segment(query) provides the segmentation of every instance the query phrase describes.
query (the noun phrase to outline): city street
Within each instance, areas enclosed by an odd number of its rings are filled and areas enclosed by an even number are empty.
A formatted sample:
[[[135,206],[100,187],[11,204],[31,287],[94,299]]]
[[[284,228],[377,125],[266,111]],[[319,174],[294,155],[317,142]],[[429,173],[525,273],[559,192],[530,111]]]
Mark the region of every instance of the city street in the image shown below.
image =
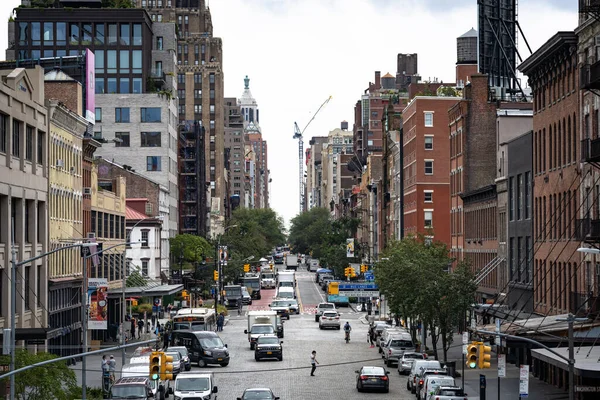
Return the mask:
[[[406,377],[398,374],[395,366],[390,368],[390,393],[358,393],[356,389],[356,370],[364,365],[385,366],[376,348],[370,348],[366,340],[368,328],[365,318],[365,313],[355,312],[350,308],[339,308],[342,323],[349,321],[352,326],[352,341],[347,345],[343,339],[343,332],[336,330],[320,330],[314,319],[315,306],[324,300],[324,293],[314,282],[314,274],[303,269],[297,272],[298,296],[301,311],[300,315],[292,315],[290,321],[284,320],[284,356],[282,362],[268,360],[256,362],[248,344],[247,337],[243,332],[247,327],[246,310],[267,310],[276,290],[262,290],[262,299],[253,301],[239,317],[233,309],[220,336],[230,349],[231,361],[228,367],[214,366],[204,369],[193,366],[192,371],[213,371],[219,390],[219,399],[235,399],[248,387],[270,387],[281,399],[330,399],[334,398],[347,399],[415,399],[406,389]],[[543,398],[555,400],[566,399],[567,394],[532,377],[530,381],[530,398]],[[519,371],[514,365],[507,365],[507,377],[501,382],[501,400],[518,398]],[[466,370],[465,387],[470,399],[479,399],[479,380],[480,370]],[[88,358],[88,386],[97,388],[100,384],[100,355]],[[487,378],[487,399],[497,399],[497,385],[495,357],[493,357],[492,368],[483,372]],[[457,360],[457,370],[461,370],[461,353],[460,338],[458,334],[449,352],[450,361]],[[319,365],[314,377],[310,377],[310,353],[316,349]],[[81,383],[81,362],[73,367]],[[120,366],[120,351],[111,352]],[[461,385],[461,378],[457,377],[457,385]],[[133,354],[133,349],[128,349],[128,355]]]

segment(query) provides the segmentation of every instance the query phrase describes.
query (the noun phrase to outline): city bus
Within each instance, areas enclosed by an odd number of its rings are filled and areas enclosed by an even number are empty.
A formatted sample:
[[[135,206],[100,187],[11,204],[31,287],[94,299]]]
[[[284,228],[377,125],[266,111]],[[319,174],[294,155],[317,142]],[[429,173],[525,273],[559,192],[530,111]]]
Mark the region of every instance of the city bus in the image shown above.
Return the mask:
[[[194,331],[214,331],[216,327],[216,311],[212,308],[199,307],[201,308],[185,308],[178,310],[177,314],[173,318],[173,330],[181,330],[188,329]]]

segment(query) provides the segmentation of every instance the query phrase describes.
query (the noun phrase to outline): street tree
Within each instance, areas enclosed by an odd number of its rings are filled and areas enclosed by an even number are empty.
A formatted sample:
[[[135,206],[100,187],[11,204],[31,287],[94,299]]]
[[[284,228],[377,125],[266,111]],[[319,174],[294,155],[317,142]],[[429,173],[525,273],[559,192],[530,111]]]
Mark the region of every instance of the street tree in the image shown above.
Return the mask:
[[[56,362],[51,364],[38,367],[18,373],[15,377],[15,399],[20,400],[44,400],[48,399],[67,400],[71,399],[70,394],[75,390],[77,383],[75,373],[63,362]],[[16,350],[16,369],[41,362],[57,358],[57,356],[49,353],[41,353],[33,354],[23,349]],[[9,362],[9,355],[0,357],[1,363],[7,365]]]
[[[321,247],[326,235],[331,229],[331,219],[329,210],[325,208],[316,207],[299,214],[291,220],[291,225],[288,240],[289,244],[293,247],[297,253],[309,254],[312,250],[314,258],[320,258]]]
[[[201,262],[203,258],[211,256],[214,252],[213,246],[204,238],[199,236],[188,234],[181,234],[169,239],[171,256],[174,263],[181,263],[189,268],[195,263]]]

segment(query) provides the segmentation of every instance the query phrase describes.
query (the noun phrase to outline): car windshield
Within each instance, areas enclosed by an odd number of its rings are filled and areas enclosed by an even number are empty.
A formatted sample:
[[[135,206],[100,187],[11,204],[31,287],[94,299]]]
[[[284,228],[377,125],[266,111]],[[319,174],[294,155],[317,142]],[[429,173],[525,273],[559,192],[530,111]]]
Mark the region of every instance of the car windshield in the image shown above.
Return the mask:
[[[296,300],[290,300],[292,301],[288,301],[286,302],[288,306],[297,306],[298,304]]]
[[[362,374],[364,375],[381,376],[385,375],[385,372],[383,368],[379,367],[363,367],[362,370]]]
[[[423,359],[423,355],[422,355],[418,353],[404,353],[403,359]]]
[[[323,313],[323,316],[328,317],[336,317],[338,315],[337,312],[329,311],[327,311]]]
[[[464,396],[463,391],[464,390],[456,388],[458,389],[440,389],[438,393],[438,395],[443,396]]]
[[[199,339],[200,345],[204,348],[219,348],[224,346],[222,341],[220,337],[210,337],[208,338],[203,338]]]
[[[208,378],[189,377],[176,379],[176,383],[175,390],[180,391],[208,391],[210,387]]]
[[[117,385],[112,386],[112,398],[125,398],[130,399],[141,398],[145,399],[147,395],[146,390],[146,386],[141,384],[135,385]]]
[[[274,331],[272,326],[271,325],[265,326],[256,326],[256,325],[252,327],[251,330],[252,333],[261,334],[273,333]]]
[[[332,309],[336,307],[333,304],[329,303],[323,303],[325,304],[321,304],[320,303],[319,308],[328,309]]]
[[[413,347],[412,342],[408,340],[401,340],[397,339],[399,340],[391,340],[390,345],[390,347]]]
[[[258,338],[258,343],[261,344],[278,344],[278,338],[274,337],[271,337],[263,336]]]
[[[266,390],[253,390],[251,391],[245,391],[243,397],[244,400],[265,400],[272,399],[272,395],[270,391]]]
[[[181,354],[177,351],[173,351],[175,352],[166,352],[166,355],[171,356],[173,357],[173,361],[180,361],[181,359]]]
[[[196,331],[202,331],[206,330],[206,325],[203,323],[192,323],[191,326],[191,330]]]
[[[287,306],[287,302],[279,301],[275,301],[271,303],[272,308],[273,307],[285,307]]]

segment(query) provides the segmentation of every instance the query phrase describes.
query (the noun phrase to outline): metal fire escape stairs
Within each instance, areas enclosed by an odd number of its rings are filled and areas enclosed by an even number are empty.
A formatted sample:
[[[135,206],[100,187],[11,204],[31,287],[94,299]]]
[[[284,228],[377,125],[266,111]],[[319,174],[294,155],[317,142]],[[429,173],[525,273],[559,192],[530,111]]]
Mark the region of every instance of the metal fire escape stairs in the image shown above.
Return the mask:
[[[492,260],[480,270],[478,272],[474,279],[474,283],[478,285],[491,273],[504,261],[507,259],[504,257],[497,257]]]

